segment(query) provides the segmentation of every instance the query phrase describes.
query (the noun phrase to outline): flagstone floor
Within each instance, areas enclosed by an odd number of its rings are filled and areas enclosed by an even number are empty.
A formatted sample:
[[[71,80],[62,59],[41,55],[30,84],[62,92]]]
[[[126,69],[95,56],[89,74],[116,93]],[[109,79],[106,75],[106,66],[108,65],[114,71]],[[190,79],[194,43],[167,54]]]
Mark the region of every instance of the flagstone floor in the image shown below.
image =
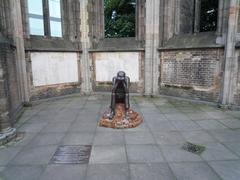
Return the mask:
[[[40,102],[32,107],[26,110],[16,125],[18,132],[25,132],[24,138],[18,142],[13,142],[5,146],[0,148],[0,179],[7,180],[128,180],[209,180],[221,179],[228,180],[240,180],[240,111],[223,111],[212,106],[202,105],[165,98],[146,98],[138,96],[131,98],[131,107],[143,116],[144,121],[139,127],[132,129],[109,129],[98,126],[98,120],[110,102],[110,97],[105,95],[97,95],[93,96],[78,96]],[[58,147],[66,145],[92,145],[89,163],[81,164],[54,164],[51,160]],[[182,149],[182,145],[186,142],[189,142],[205,146],[206,150],[201,155],[193,154]]]

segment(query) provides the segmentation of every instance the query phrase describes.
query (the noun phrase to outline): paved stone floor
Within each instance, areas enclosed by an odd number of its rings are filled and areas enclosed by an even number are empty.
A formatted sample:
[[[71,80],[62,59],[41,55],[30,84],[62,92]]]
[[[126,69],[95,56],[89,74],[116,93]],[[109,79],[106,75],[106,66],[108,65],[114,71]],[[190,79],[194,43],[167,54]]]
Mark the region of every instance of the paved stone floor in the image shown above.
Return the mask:
[[[96,95],[88,97],[74,97],[42,102],[26,110],[16,126],[19,132],[25,132],[25,138],[17,143],[10,143],[8,146],[0,148],[0,179],[9,180],[108,180],[172,180],[176,179],[183,180],[213,180],[217,179],[236,180],[240,180],[240,112],[235,111],[222,111],[216,108],[204,105],[200,105],[163,98],[153,98],[131,97],[131,105],[134,109],[142,114],[144,118],[144,122],[141,126],[134,129],[122,130],[117,130],[98,127],[97,123],[101,114],[109,104],[110,99],[109,96]],[[52,164],[50,161],[56,150],[60,145],[92,145],[92,149],[89,163],[77,165],[62,164]],[[186,141],[206,146],[206,150],[200,155],[196,155],[186,151],[181,148]]]

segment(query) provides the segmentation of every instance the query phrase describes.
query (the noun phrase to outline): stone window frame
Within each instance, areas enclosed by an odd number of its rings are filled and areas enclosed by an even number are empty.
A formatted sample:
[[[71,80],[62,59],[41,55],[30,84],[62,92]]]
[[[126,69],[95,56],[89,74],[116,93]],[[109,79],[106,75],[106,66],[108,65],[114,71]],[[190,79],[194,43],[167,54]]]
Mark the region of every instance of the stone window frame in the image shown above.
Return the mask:
[[[90,12],[89,16],[90,32],[93,44],[93,48],[95,45],[101,41],[110,39],[116,41],[119,39],[135,39],[140,45],[141,47],[144,43],[145,39],[145,6],[146,0],[136,0],[135,20],[135,37],[112,38],[105,38],[105,31],[104,12],[104,0],[90,0],[89,7]]]
[[[34,35],[30,34],[29,18],[28,9],[28,0],[24,0],[25,6],[25,13],[26,29],[27,37],[30,38],[46,38],[44,37],[55,39],[60,39],[64,38],[64,26],[63,28],[64,20],[64,15],[63,4],[63,0],[60,0],[60,6],[61,20],[61,24],[62,36],[60,37],[51,36],[50,21],[49,4],[49,0],[42,0],[43,10],[43,17],[44,35]]]

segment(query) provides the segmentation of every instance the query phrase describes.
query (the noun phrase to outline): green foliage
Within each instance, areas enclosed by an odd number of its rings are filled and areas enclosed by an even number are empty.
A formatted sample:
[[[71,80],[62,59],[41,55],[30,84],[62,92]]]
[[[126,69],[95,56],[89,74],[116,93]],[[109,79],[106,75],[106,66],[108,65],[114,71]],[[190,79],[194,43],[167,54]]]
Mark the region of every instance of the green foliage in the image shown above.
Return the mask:
[[[105,0],[104,8],[105,22],[105,37],[108,38],[130,37],[135,37],[135,0]]]

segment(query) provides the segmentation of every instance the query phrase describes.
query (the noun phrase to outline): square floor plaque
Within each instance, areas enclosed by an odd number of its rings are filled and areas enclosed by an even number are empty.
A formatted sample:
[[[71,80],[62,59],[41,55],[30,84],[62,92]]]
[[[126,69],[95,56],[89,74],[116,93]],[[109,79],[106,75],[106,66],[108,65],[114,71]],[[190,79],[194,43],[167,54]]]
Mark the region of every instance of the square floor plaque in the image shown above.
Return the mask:
[[[55,164],[87,164],[89,161],[91,150],[91,145],[68,145],[64,146],[59,146],[53,157],[50,162],[50,163]]]

